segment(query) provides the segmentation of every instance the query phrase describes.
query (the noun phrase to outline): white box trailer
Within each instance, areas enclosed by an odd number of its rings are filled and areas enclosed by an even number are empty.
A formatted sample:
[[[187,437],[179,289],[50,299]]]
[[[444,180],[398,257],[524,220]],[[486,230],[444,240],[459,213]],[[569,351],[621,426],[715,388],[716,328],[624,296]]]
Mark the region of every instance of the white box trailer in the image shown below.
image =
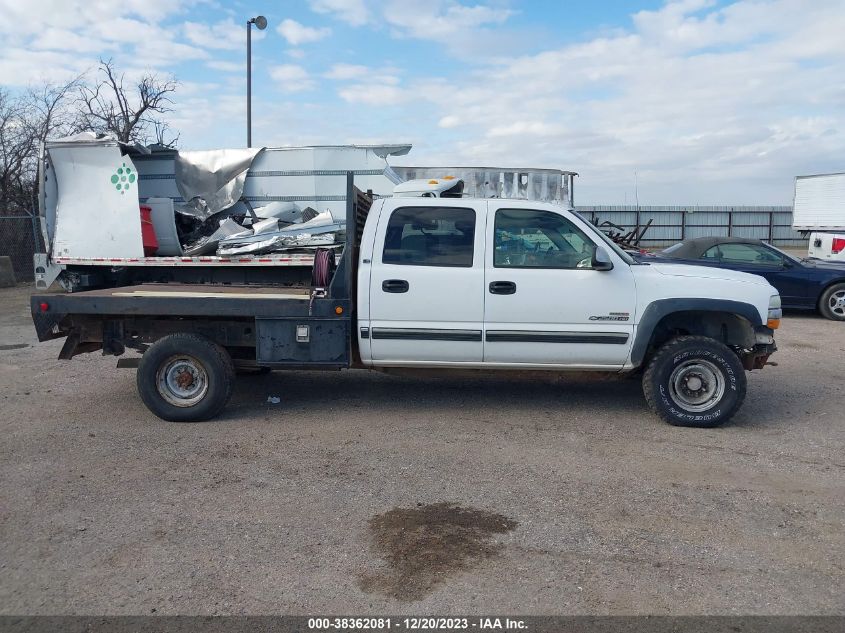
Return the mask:
[[[845,261],[845,173],[834,173],[795,177],[792,229],[810,233],[808,255],[813,258]]]

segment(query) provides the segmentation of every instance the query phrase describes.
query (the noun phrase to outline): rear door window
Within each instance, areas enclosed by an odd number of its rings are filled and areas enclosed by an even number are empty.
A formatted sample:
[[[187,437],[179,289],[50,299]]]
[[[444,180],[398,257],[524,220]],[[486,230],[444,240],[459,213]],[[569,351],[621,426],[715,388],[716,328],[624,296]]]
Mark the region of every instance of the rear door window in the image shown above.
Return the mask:
[[[472,267],[473,261],[476,215],[474,210],[466,208],[440,207],[403,207],[397,209],[391,214],[386,231],[382,263],[389,264],[423,266]]]

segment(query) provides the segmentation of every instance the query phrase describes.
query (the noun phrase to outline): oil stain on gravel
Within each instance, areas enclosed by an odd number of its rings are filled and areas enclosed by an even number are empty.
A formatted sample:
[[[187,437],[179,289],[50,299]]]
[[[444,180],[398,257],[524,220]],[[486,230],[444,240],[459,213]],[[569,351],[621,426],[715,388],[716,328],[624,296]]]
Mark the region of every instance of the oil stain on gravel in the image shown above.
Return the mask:
[[[411,508],[396,508],[370,518],[369,526],[375,547],[387,563],[386,569],[374,573],[366,572],[359,575],[359,586],[366,592],[383,594],[405,602],[418,600],[433,590],[450,576],[470,568],[481,561],[497,554],[503,546],[492,541],[494,535],[509,532],[517,526],[517,522],[503,515],[443,502]]]

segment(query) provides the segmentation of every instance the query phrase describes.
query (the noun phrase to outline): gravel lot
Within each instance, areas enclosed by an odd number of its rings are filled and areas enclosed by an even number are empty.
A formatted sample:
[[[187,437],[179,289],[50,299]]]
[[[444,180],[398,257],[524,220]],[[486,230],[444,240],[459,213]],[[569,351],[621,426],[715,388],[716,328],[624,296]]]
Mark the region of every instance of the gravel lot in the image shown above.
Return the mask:
[[[808,315],[788,314],[778,336],[777,365],[750,375],[747,403],[730,425],[712,430],[672,428],[649,414],[637,381],[532,380],[512,377],[415,379],[364,372],[274,374],[243,378],[222,418],[203,424],[167,424],[149,414],[136,395],[134,370],[115,369],[115,359],[88,354],[68,362],[55,360],[62,341],[37,344],[28,309],[29,287],[0,290],[0,612],[8,614],[471,613],[572,614],[845,614],[845,325]]]

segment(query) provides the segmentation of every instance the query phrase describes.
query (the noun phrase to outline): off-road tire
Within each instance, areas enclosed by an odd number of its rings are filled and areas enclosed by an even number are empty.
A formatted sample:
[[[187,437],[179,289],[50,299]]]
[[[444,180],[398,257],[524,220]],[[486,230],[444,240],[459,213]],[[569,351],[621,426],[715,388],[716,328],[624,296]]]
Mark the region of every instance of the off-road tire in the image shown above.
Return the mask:
[[[711,428],[727,422],[742,405],[746,392],[746,378],[744,369],[737,355],[722,343],[704,336],[682,336],[673,339],[661,346],[649,361],[642,380],[643,390],[647,404],[658,416],[671,425],[688,427]],[[677,395],[674,387],[673,374],[679,377],[687,366],[698,359],[720,374],[723,387],[721,395],[710,404],[706,410],[696,411],[685,407],[682,397]],[[716,389],[713,398],[720,393]]]
[[[220,413],[232,395],[235,378],[235,371],[231,357],[223,347],[201,336],[184,333],[167,335],[155,342],[143,355],[139,363],[136,379],[139,395],[149,410],[162,419],[174,422],[195,422],[211,419]],[[162,393],[167,387],[160,387],[161,373],[176,358],[187,358],[203,372],[204,391],[197,396],[198,400],[186,406],[177,406],[168,402]]]
[[[819,301],[818,307],[821,315],[828,319],[839,321],[845,321],[845,314],[838,314],[831,309],[830,302],[832,296],[836,293],[845,291],[845,283],[837,283],[829,287],[822,295]]]

